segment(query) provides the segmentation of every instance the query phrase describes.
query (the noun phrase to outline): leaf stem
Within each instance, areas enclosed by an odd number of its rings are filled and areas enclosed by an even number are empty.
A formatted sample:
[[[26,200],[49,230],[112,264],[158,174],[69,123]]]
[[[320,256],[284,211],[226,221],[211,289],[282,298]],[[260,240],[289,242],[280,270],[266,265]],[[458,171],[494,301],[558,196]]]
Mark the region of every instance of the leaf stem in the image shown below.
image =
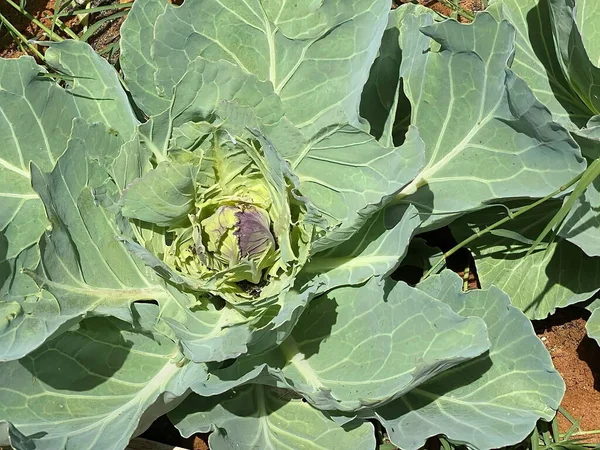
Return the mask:
[[[443,254],[443,256],[426,272],[422,279],[423,280],[427,278],[434,273],[441,264],[450,256],[473,241],[515,218],[531,210],[559,194],[565,191],[578,182],[585,172],[583,172],[570,181],[553,192],[531,204],[518,209],[510,215],[496,222],[482,230],[477,232],[461,242]]]

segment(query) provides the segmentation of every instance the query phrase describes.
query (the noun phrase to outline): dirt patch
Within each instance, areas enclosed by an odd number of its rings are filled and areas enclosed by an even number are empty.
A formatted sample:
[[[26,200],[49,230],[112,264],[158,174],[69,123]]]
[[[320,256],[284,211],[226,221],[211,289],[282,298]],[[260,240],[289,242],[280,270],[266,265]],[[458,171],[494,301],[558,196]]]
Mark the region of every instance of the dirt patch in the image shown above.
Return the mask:
[[[580,421],[580,427],[584,430],[600,430],[600,349],[595,341],[587,336],[585,325],[590,313],[582,308],[572,307],[559,310],[551,317],[543,321],[534,322],[534,326],[538,335],[544,343],[552,358],[554,365],[563,378],[567,388],[562,405],[571,416]],[[566,418],[559,415],[559,423],[561,431],[566,431],[570,428],[571,424]],[[586,440],[600,442],[600,435],[586,436]]]

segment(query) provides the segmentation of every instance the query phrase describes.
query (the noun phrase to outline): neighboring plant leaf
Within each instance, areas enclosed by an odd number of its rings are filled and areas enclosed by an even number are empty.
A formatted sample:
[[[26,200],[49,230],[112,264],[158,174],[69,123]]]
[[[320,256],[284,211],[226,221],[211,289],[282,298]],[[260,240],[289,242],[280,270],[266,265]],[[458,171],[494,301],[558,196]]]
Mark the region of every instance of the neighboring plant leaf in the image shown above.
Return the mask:
[[[529,320],[509,303],[509,298],[497,288],[472,291],[466,294],[461,292],[462,280],[447,270],[439,276],[433,276],[416,286],[423,292],[448,304],[456,313],[466,317],[480,317],[486,323],[491,343],[490,351],[482,356],[447,370],[394,402],[377,409],[376,416],[385,426],[389,439],[402,449],[415,450],[422,447],[429,437],[442,434],[452,441],[464,443],[473,448],[499,448],[518,443],[527,437],[539,419],[552,420],[560,403],[565,390],[564,382],[554,368],[547,350],[537,337]]]
[[[135,308],[135,315],[142,323],[142,329],[137,329],[129,324],[113,318],[91,318],[83,320],[77,327],[49,341],[39,349],[21,360],[2,364],[0,372],[1,416],[8,420],[23,434],[35,441],[36,447],[48,450],[95,450],[124,448],[143,419],[147,423],[177,405],[191,383],[207,377],[204,366],[190,363],[180,367],[173,358],[177,356],[177,345],[166,337],[150,331],[159,309],[153,305],[140,305]],[[25,450],[29,447],[18,445],[16,450]],[[142,417],[147,410],[151,417]]]
[[[376,448],[375,433],[372,425],[368,423],[352,424],[343,428],[322,413],[301,400],[293,397],[286,390],[259,385],[251,385],[238,388],[223,395],[205,398],[192,394],[177,408],[168,415],[183,436],[187,437],[199,432],[211,434],[208,441],[211,449],[215,450],[252,449],[270,449],[287,448],[291,449],[310,448],[321,449],[368,450]]]
[[[514,30],[507,21],[498,22],[486,12],[477,15],[471,26],[449,20],[433,26],[433,16],[406,14],[400,26],[400,44],[403,52],[401,71],[405,92],[412,105],[411,123],[419,129],[425,144],[426,164],[420,174],[400,192],[395,201],[412,203],[422,211],[436,213],[424,217],[424,227],[431,227],[462,211],[472,210],[491,200],[518,197],[543,197],[569,181],[586,167],[577,145],[566,130],[554,122],[549,111],[537,101],[525,83],[507,68],[514,55]],[[495,162],[481,165],[483,159]],[[440,45],[439,52],[431,46]]]
[[[473,254],[479,279],[483,288],[494,285],[506,292],[511,299],[512,304],[521,310],[531,319],[542,319],[555,312],[556,308],[564,307],[590,298],[599,288],[600,259],[587,257],[576,245],[559,238],[546,237],[533,253],[525,257],[531,245],[508,238],[490,234],[486,234],[473,242],[469,248]],[[515,231],[529,239],[535,239],[561,206],[559,201],[550,201],[507,223],[505,228],[511,231]],[[451,229],[456,239],[460,242],[480,230],[504,217],[506,213],[500,213],[496,210],[489,209],[469,215],[452,224]]]
[[[358,107],[362,88],[367,78],[370,66],[375,58],[386,21],[390,2],[383,0],[360,0],[349,4],[340,0],[329,1],[315,7],[311,15],[318,13],[318,21],[308,34],[296,37],[296,32],[286,26],[279,28],[272,20],[288,22],[293,19],[308,20],[302,16],[304,8],[283,8],[284,13],[273,14],[274,2],[252,0],[243,4],[229,0],[224,2],[213,0],[201,2],[188,2],[177,8],[170,7],[156,20],[153,39],[138,44],[152,47],[151,54],[158,69],[153,78],[146,74],[136,80],[152,93],[156,79],[158,91],[170,99],[174,87],[186,72],[187,64],[199,56],[212,61],[224,60],[236,64],[245,71],[254,74],[262,81],[270,81],[282,101],[288,117],[308,138],[326,126],[348,123],[359,126]],[[148,51],[136,49],[140,54]]]
[[[430,296],[401,282],[396,283],[375,278],[361,286],[337,288],[310,302],[290,336],[276,349],[267,354],[242,358],[228,368],[211,372],[217,380],[210,380],[204,388],[196,386],[194,390],[199,393],[213,392],[217,384],[254,372],[263,364],[268,364],[272,378],[263,382],[277,383],[301,395],[318,409],[350,412],[377,407],[396,398],[441,372],[485,352],[489,347],[483,321],[459,317],[435,297]]]

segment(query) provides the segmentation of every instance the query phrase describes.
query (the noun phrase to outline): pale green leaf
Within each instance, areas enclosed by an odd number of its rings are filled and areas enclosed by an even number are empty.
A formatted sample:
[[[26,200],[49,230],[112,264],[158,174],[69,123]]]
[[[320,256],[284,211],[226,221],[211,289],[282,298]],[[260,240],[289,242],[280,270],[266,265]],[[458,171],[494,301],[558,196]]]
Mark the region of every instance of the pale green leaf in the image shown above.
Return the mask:
[[[137,219],[161,226],[172,226],[187,218],[192,211],[196,197],[196,171],[192,165],[173,164],[167,161],[161,163],[154,169],[132,183],[127,187],[119,201],[122,213],[125,217]]]
[[[410,202],[424,212],[435,212],[425,218],[425,227],[448,220],[448,216],[439,216],[442,211],[450,215],[474,209],[487,202],[501,198],[542,197],[552,192],[583,170],[585,165],[577,145],[566,130],[554,122],[549,111],[537,101],[527,85],[507,68],[514,54],[514,29],[507,21],[497,22],[489,13],[479,13],[471,25],[464,25],[450,20],[434,25],[432,15],[405,15],[400,27],[400,44],[403,52],[401,71],[405,92],[412,105],[411,123],[418,128],[425,145],[426,163],[420,174],[399,193],[396,202]],[[430,48],[437,43],[441,49]]]
[[[141,427],[140,431],[153,420],[178,404],[191,383],[206,379],[205,366],[191,363],[181,366],[177,364],[177,344],[162,335],[150,331],[159,309],[153,305],[140,305],[135,307],[136,327],[114,318],[87,318],[76,327],[49,341],[43,346],[21,360],[2,364],[0,372],[0,416],[14,425],[20,432],[34,440],[36,447],[46,450],[104,450],[123,449],[136,430]]]
[[[290,449],[321,450],[341,449],[348,450],[368,450],[376,448],[375,433],[372,425],[368,423],[354,423],[343,428],[322,413],[301,400],[290,396],[285,390],[259,385],[248,385],[219,396],[205,398],[192,394],[177,408],[168,415],[182,434],[187,437],[199,432],[205,433],[210,432],[209,445],[212,450]]]
[[[527,437],[540,418],[548,421],[553,418],[565,391],[564,383],[554,368],[547,350],[537,337],[529,320],[509,303],[509,298],[497,288],[461,293],[461,279],[447,270],[440,276],[431,277],[417,286],[419,290],[449,305],[453,311],[464,317],[479,317],[485,321],[491,343],[490,351],[475,359],[449,369],[395,401],[378,409],[375,417],[382,421],[392,442],[403,449],[414,450],[421,448],[429,437],[442,434],[452,441],[466,443],[468,447],[485,449],[500,448],[518,443]]]

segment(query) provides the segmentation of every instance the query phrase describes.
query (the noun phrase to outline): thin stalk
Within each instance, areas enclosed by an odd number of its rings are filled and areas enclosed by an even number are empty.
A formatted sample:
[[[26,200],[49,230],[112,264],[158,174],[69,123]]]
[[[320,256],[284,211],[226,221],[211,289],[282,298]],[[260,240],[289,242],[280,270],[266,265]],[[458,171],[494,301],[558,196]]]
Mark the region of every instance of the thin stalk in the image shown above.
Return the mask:
[[[598,430],[591,430],[581,431],[575,432],[570,435],[571,437],[580,436],[596,435],[600,435],[600,429]]]
[[[517,211],[482,230],[477,232],[468,238],[459,243],[447,252],[427,271],[423,277],[424,280],[437,270],[437,269],[447,258],[455,253],[462,248],[484,235],[515,218],[531,210],[565,191],[578,182],[584,173],[581,173],[571,181],[555,190],[555,191],[531,204],[518,209]]]
[[[6,0],[7,3],[18,11],[32,22],[48,35],[52,39],[58,42],[65,40],[55,33],[49,28],[44,25],[41,21],[36,18],[19,5],[18,5],[11,0]],[[61,21],[57,19],[56,22],[60,29],[64,31],[67,34],[73,39],[78,39],[78,36],[68,27]]]
[[[41,60],[45,60],[44,55],[32,44],[28,41],[26,37],[22,34],[0,13],[0,21],[5,25],[8,30],[16,36]]]
[[[133,2],[128,3],[107,5],[86,9],[75,10],[70,12],[60,12],[54,15],[57,17],[61,17],[82,14],[89,14],[106,11],[113,10],[127,9],[131,9]]]
[[[449,8],[453,10],[470,21],[473,21],[475,17],[473,13],[469,11],[457,4],[455,4],[448,0],[437,0],[441,3]]]
[[[18,11],[24,16],[36,25],[43,31],[47,34],[50,39],[60,42],[64,40],[63,38],[57,35],[52,30],[47,27],[40,21],[32,15],[19,5],[18,5],[11,0],[6,0],[7,3]]]

